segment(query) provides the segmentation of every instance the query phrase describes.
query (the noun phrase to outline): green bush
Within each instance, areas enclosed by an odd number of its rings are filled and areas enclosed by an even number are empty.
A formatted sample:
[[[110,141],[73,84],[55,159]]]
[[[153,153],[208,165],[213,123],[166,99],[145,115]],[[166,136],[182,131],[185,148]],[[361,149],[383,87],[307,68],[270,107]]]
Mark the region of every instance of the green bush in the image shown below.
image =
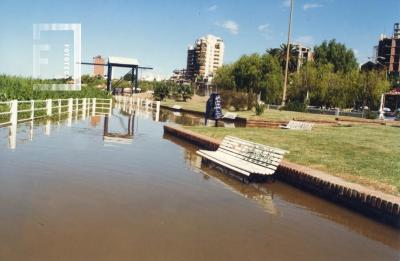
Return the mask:
[[[154,90],[153,97],[157,100],[163,101],[161,100],[163,100],[170,95],[170,89],[171,89],[169,85],[166,81],[161,81],[163,82],[156,82],[154,85],[154,87],[153,92]]]
[[[370,110],[366,110],[364,113],[364,117],[367,119],[377,119],[379,115],[377,115],[379,114]]]
[[[73,98],[93,97],[94,98],[109,98],[110,96],[107,91],[97,88],[91,84],[82,87],[80,91],[48,91],[34,90],[34,84],[47,83],[66,83],[62,80],[45,80],[35,79],[23,77],[0,75],[0,101],[4,101],[16,99],[19,100],[28,100],[32,99],[36,100],[41,99]]]
[[[281,109],[289,111],[305,112],[307,107],[305,103],[298,101],[290,101]]]
[[[235,111],[248,110],[255,106],[257,100],[257,96],[255,94],[251,93],[242,92],[230,91],[222,91],[220,92],[221,98],[221,103],[222,107],[229,110],[233,107]]]
[[[181,100],[186,101],[187,99],[191,99],[194,94],[194,91],[192,85],[188,84],[179,84],[181,85],[177,85],[173,86],[173,88],[174,96],[175,96],[177,100]]]
[[[255,108],[255,112],[257,116],[259,116],[263,114],[264,113],[264,109],[265,107],[263,103],[256,103]]]

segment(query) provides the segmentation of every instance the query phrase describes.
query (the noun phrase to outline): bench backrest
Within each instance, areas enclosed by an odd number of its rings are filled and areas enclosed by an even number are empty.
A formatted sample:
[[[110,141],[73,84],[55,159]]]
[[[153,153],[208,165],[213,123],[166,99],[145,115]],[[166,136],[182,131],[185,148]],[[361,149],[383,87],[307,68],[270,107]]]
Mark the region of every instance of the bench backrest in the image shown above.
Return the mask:
[[[290,129],[303,130],[311,130],[313,126],[313,123],[305,122],[290,120],[286,127]]]
[[[237,114],[236,113],[228,112],[223,116],[223,118],[230,119],[234,120],[237,116]]]
[[[269,168],[276,169],[282,159],[284,154],[289,152],[284,150],[244,140],[231,136],[226,136],[223,140],[218,149],[218,151],[225,153],[238,158],[252,163],[258,165]]]

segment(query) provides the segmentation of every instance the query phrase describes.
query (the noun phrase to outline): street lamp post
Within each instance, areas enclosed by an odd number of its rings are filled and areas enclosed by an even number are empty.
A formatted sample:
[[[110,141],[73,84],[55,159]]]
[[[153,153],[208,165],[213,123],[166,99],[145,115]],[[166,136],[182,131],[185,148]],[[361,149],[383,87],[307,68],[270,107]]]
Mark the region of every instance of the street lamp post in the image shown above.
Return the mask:
[[[290,3],[290,7],[289,26],[288,31],[287,44],[286,49],[287,47],[286,54],[285,75],[284,80],[282,103],[281,105],[284,106],[286,101],[287,82],[288,78],[288,73],[289,59],[290,45],[291,27],[292,16],[293,10],[294,0],[291,0]]]

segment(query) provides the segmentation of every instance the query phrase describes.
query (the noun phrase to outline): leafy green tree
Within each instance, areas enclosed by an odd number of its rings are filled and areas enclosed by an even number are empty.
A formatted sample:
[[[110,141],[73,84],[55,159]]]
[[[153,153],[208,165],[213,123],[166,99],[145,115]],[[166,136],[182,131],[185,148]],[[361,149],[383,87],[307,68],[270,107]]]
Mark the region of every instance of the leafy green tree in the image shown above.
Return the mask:
[[[259,82],[261,78],[260,67],[260,56],[257,54],[253,54],[251,55],[243,55],[233,66],[233,75],[237,89],[237,90],[251,92],[259,92]]]
[[[194,93],[194,90],[191,84],[179,84],[175,86],[174,87],[174,93],[175,95],[180,97],[182,100],[186,102],[187,99],[191,99]]]
[[[233,66],[234,65],[231,64],[227,65],[223,65],[222,67],[218,68],[213,79],[213,84],[217,86],[218,86],[219,89],[230,90],[236,90],[236,86],[235,79],[233,73]]]
[[[374,71],[361,72],[359,79],[357,92],[360,99],[357,103],[360,104],[360,102],[363,106],[367,106],[371,109],[378,109],[379,107],[381,94],[389,90],[390,88],[390,83],[386,79],[386,75],[384,71],[378,71],[372,70]]]
[[[285,69],[286,63],[287,48],[287,44],[282,44],[281,43],[280,48],[273,48],[267,49],[267,53],[278,58],[280,62],[282,69]],[[296,48],[292,45],[288,45],[290,46],[289,53],[289,61],[288,68],[289,72],[295,72],[297,69],[297,52]]]
[[[334,72],[339,72],[339,71],[347,73],[353,70],[358,68],[358,64],[354,54],[353,50],[348,48],[342,43],[337,43],[335,39],[328,41],[330,42],[325,41],[320,45],[314,46],[314,58],[317,65],[321,65],[332,64]]]
[[[264,54],[261,58],[260,68],[261,74],[260,88],[261,92],[261,99],[265,101],[266,103],[277,104],[280,102],[282,93],[283,85],[283,75],[281,66],[279,61],[277,57],[268,54]]]
[[[160,81],[162,82],[157,82],[155,83],[153,91],[154,91],[153,96],[156,100],[160,100],[161,101],[163,100],[170,95],[171,89],[171,88],[170,84],[166,81]]]

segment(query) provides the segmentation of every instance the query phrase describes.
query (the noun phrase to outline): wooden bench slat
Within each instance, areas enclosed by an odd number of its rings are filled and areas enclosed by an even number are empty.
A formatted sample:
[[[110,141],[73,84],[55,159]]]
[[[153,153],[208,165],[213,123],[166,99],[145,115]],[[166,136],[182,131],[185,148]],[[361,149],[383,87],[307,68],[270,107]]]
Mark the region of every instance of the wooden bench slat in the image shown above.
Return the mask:
[[[201,156],[208,159],[221,165],[235,171],[244,175],[248,176],[251,174],[247,171],[245,171],[237,168],[231,165],[225,163],[212,157],[206,153],[207,151],[200,150],[196,152],[196,153]]]
[[[236,141],[239,143],[246,145],[246,144],[251,145],[257,148],[262,149],[266,151],[272,152],[278,154],[284,154],[288,153],[288,151],[281,149],[276,148],[267,146],[265,145],[259,144],[252,142],[243,140],[236,137],[230,136],[226,136],[224,139],[235,141]]]
[[[201,150],[197,151],[197,154],[214,162],[242,174],[248,176],[251,174],[256,174],[269,175],[274,174],[284,155],[288,151],[244,140],[231,136],[226,136],[221,143],[217,151],[211,151]]]
[[[274,170],[265,168],[261,166],[249,163],[249,162],[244,161],[232,156],[226,154],[219,151],[202,151],[202,153],[210,157],[223,162],[230,165],[234,167],[250,173],[260,174],[269,175],[267,174],[272,174],[276,171]]]
[[[221,146],[226,147],[226,148],[236,152],[239,153],[248,153],[257,154],[261,156],[263,155],[271,157],[278,159],[282,159],[284,155],[280,154],[272,153],[267,151],[249,147],[244,146],[235,144],[228,141],[226,142],[221,143]],[[236,148],[236,147],[240,147],[241,148]]]
[[[222,148],[218,150],[220,150],[223,152],[235,157],[240,158],[238,159],[244,160],[250,162],[254,164],[261,165],[265,167],[267,167],[271,165],[276,167],[280,165],[279,164],[280,162],[276,160],[269,160],[271,161],[265,160],[260,160],[249,158],[245,156],[226,150],[223,148]]]

